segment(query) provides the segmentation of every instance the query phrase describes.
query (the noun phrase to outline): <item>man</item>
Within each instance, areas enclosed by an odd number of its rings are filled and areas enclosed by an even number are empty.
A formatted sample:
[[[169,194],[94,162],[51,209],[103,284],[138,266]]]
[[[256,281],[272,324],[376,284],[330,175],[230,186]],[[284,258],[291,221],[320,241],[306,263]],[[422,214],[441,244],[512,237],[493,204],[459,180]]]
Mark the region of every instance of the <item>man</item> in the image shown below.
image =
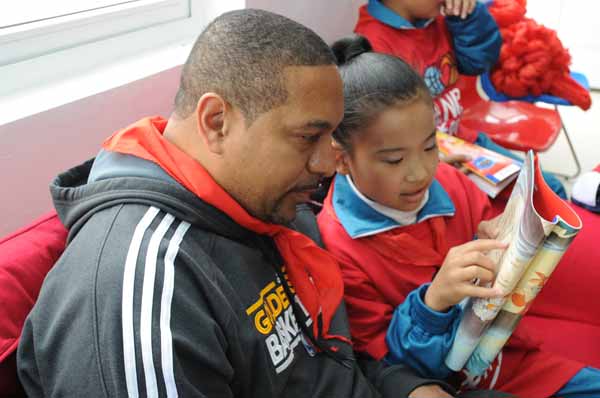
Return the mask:
[[[47,277],[37,302],[25,324],[18,353],[19,375],[28,396],[115,397],[161,396],[204,397],[369,397],[435,391],[443,393],[439,383],[421,379],[400,365],[385,368],[367,361],[365,369],[371,381],[360,371],[352,352],[342,298],[342,284],[336,262],[308,237],[284,226],[296,219],[296,227],[310,235],[315,219],[296,217],[296,208],[316,190],[320,180],[334,172],[334,161],[330,146],[331,134],[343,115],[342,83],[329,48],[316,34],[291,20],[264,11],[247,10],[228,13],[214,20],[198,39],[184,67],[171,119],[146,118],[108,138],[97,158],[60,175],[51,187],[55,205],[64,224],[70,229],[67,250]]]

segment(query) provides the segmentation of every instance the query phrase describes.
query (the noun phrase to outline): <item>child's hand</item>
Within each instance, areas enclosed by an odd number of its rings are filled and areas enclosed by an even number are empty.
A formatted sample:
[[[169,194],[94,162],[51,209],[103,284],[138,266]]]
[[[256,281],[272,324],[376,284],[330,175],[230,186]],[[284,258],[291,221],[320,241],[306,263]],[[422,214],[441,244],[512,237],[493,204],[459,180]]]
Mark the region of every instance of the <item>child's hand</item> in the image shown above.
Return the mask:
[[[442,7],[442,13],[447,16],[459,16],[464,19],[474,11],[476,4],[476,0],[445,0],[445,1]]]
[[[480,239],[495,239],[499,236],[500,231],[498,227],[498,222],[501,215],[498,216],[494,218],[495,219],[480,222],[477,229],[477,237]]]
[[[455,167],[459,169],[463,173],[468,175],[469,171],[463,164],[470,161],[471,157],[467,155],[461,154],[457,154],[447,155],[439,153],[440,160]]]
[[[447,311],[450,307],[459,303],[466,297],[492,298],[502,296],[502,291],[489,287],[478,286],[472,282],[477,279],[484,284],[493,281],[496,273],[496,264],[483,253],[497,249],[505,249],[508,245],[497,240],[479,239],[450,249],[442,265],[432,283],[427,290],[424,300],[426,305],[434,311],[443,312]]]
[[[408,396],[410,398],[452,398],[453,396],[449,394],[438,385],[424,385],[418,387],[411,392]]]

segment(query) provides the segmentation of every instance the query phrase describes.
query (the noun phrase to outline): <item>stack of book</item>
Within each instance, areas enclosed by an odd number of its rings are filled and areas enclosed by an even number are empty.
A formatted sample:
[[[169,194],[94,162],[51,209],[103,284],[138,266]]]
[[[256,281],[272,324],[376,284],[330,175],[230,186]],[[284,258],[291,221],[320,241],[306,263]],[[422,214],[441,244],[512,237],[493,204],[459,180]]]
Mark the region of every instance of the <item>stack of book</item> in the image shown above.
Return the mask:
[[[438,146],[440,151],[443,155],[467,155],[471,160],[462,164],[469,172],[468,176],[478,187],[492,198],[495,198],[500,192],[514,181],[522,167],[522,163],[516,160],[482,147],[478,145],[467,142],[457,137],[440,132],[437,135]]]

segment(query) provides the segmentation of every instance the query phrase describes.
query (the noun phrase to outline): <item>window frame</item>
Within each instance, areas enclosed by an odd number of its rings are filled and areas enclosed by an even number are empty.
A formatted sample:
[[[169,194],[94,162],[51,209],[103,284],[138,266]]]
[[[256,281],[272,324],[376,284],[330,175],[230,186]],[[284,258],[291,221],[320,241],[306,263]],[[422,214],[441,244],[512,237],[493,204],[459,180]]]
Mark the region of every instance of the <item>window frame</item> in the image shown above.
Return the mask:
[[[114,5],[41,20],[0,29],[0,66],[16,63],[62,50],[121,35],[162,24],[190,18],[192,9],[192,0],[139,0],[137,1]]]
[[[0,103],[13,97],[27,95],[37,90],[55,86],[66,80],[76,78],[104,68],[111,68],[121,62],[151,54],[166,48],[189,46],[209,21],[222,12],[243,4],[243,0],[146,0],[143,5],[145,15],[156,16],[156,12],[161,12],[165,6],[170,7],[183,4],[187,5],[187,15],[171,16],[165,20],[159,21],[150,19],[146,25],[120,33],[105,34],[101,37],[75,42],[64,47],[41,51],[37,50],[29,57],[10,63],[0,64]],[[20,46],[36,45],[30,41],[39,40],[50,29],[58,29],[57,33],[69,36],[75,35],[76,29],[92,30],[98,26],[104,27],[113,23],[120,23],[135,11],[120,9],[118,19],[112,14],[88,16],[87,23],[76,22],[74,26],[68,21],[61,26],[53,28],[46,26],[39,30],[12,37],[12,41],[0,42],[0,54],[6,53],[18,41]],[[169,67],[179,64],[186,60],[177,59]],[[148,76],[141,71],[138,79]]]

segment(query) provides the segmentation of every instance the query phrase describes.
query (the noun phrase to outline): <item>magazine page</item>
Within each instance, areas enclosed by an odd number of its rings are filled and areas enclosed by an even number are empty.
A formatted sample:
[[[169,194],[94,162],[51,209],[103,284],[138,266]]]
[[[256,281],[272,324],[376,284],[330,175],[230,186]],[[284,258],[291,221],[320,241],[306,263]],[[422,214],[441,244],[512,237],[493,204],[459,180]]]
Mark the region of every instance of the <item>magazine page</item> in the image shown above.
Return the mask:
[[[521,278],[545,237],[543,225],[533,207],[534,183],[534,161],[532,152],[529,152],[504,212],[499,218],[498,225],[500,232],[496,239],[508,243],[508,248],[503,252],[498,250],[490,252],[488,256],[498,264],[498,272],[493,285],[504,293],[503,297],[491,299],[482,299],[472,298],[467,301],[453,344],[446,358],[445,363],[451,370],[460,371],[468,361],[484,333],[494,320]]]
[[[466,365],[467,372],[471,375],[476,376],[482,375],[502,349],[522,318],[553,272],[566,250],[582,227],[581,220],[575,212],[549,188],[543,179],[539,166],[536,159],[535,189],[533,199],[533,206],[543,228],[545,237],[541,248],[534,258],[516,287],[509,296],[497,317],[484,334],[477,347]]]

